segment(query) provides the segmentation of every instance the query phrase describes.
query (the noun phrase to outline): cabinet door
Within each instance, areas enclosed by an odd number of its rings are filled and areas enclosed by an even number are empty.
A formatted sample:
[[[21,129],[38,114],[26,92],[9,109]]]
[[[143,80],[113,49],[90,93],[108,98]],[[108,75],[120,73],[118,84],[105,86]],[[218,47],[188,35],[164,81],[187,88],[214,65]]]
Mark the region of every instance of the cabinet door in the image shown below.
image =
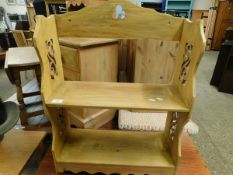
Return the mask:
[[[213,49],[219,50],[221,46],[222,39],[224,38],[225,32],[228,27],[233,26],[233,1],[220,1],[219,4],[217,13],[217,17],[215,27],[213,39],[213,43],[212,48]]]

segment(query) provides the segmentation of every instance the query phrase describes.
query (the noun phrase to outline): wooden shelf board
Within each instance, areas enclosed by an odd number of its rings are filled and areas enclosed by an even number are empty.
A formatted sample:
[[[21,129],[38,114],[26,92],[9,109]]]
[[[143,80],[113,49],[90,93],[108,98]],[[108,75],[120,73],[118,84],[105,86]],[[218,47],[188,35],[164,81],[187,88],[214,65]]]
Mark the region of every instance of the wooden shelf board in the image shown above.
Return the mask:
[[[175,167],[171,158],[170,154],[166,151],[162,145],[161,138],[162,134],[154,132],[140,132],[118,131],[93,130],[85,129],[71,129],[68,134],[68,137],[65,142],[62,150],[57,160],[60,163],[73,163],[83,165],[89,165],[106,166],[110,165],[121,166],[130,166],[149,167],[153,168],[156,167],[165,168],[163,167],[174,169]]]
[[[188,112],[189,110],[183,101],[179,94],[178,90],[175,86],[165,85],[157,85],[137,83],[128,83],[94,82],[81,82],[83,81],[76,82],[68,81],[64,81],[50,96],[45,102],[47,106],[54,107],[76,107],[74,106],[97,108],[105,108],[128,109],[137,109],[152,110],[167,111]]]
[[[111,43],[116,43],[120,40],[116,39],[99,38],[88,38],[72,37],[60,37],[59,39],[59,43],[64,46],[66,46],[76,48],[91,46],[104,44]]]

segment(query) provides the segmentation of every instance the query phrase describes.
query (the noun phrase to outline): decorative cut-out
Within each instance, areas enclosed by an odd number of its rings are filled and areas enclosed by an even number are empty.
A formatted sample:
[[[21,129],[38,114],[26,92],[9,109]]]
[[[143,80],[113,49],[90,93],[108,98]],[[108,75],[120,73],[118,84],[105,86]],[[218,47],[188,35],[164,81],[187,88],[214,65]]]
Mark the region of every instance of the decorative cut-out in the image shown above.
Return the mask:
[[[121,5],[117,5],[115,9],[115,12],[113,14],[113,18],[116,19],[124,19],[126,15],[125,11],[124,11],[122,6]]]
[[[185,85],[185,84],[187,80],[187,74],[188,74],[191,61],[191,56],[193,48],[193,45],[188,43],[186,43],[185,48],[185,52],[183,56],[183,61],[181,66],[181,70],[180,74],[179,79],[181,83],[181,84]]]
[[[55,76],[59,75],[58,74],[56,66],[55,51],[53,45],[53,39],[49,39],[51,40],[46,40],[45,42],[48,52],[47,56],[49,63],[50,73],[51,79],[55,79]]]
[[[80,10],[85,7],[85,4],[81,1],[83,0],[68,0],[70,1],[66,1],[66,5],[69,12],[72,11],[76,11]]]
[[[177,128],[178,118],[177,112],[173,113],[173,114],[171,122],[171,126],[169,132],[170,130],[170,139],[173,141],[175,137],[175,133]]]

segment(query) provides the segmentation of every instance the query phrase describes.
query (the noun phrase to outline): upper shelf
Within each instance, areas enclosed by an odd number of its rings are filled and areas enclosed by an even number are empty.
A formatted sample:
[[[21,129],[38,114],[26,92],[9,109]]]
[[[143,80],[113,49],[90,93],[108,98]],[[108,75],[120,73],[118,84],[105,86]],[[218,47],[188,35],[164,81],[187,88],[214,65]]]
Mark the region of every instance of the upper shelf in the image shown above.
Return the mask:
[[[135,83],[122,83],[100,82],[77,82],[65,81],[51,94],[50,98],[46,99],[45,103],[49,106],[60,107],[73,107],[77,106],[81,107],[102,108],[140,109],[149,110],[168,111],[187,112],[190,110],[185,104],[182,99],[176,87],[167,85],[158,85]]]

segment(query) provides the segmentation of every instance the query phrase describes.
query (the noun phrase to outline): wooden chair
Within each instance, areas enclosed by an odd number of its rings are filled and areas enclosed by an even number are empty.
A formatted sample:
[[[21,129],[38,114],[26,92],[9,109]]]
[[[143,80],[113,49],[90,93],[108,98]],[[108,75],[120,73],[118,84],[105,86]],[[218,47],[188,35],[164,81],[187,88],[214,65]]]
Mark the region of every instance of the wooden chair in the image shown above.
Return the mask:
[[[180,137],[184,126],[189,120],[195,96],[195,75],[197,67],[205,48],[205,38],[201,21],[192,22],[186,19],[178,18],[163,14],[157,13],[153,10],[141,8],[123,0],[109,0],[105,4],[98,7],[87,7],[83,10],[78,11],[61,15],[53,15],[47,18],[39,16],[34,35],[35,46],[39,54],[42,68],[42,93],[45,111],[51,121],[53,136],[52,149],[56,170],[58,172],[70,171],[75,172],[85,171],[91,173],[102,172],[106,174],[116,173],[127,174],[174,174],[180,159],[181,153],[181,144]],[[176,58],[176,66],[172,80],[167,84],[163,85],[157,84],[131,83],[64,81],[60,50],[59,45],[58,38],[63,36],[82,37],[88,37],[138,39],[144,39],[145,41],[149,38],[167,41],[179,41],[179,46]],[[63,117],[63,109],[69,107],[80,107],[126,109],[164,111],[168,112],[165,130],[161,133],[147,132],[111,131],[84,129],[75,129],[70,127],[68,117]],[[118,20],[111,18],[117,4],[121,4],[126,14],[126,18],[122,20]],[[162,43],[159,47],[163,47]]]
[[[13,30],[12,33],[18,47],[20,47],[33,46],[32,39],[33,38],[27,38],[26,39],[25,34],[23,30]],[[29,34],[28,34],[26,35],[31,35]],[[29,33],[28,31],[27,33]]]
[[[18,47],[26,47],[27,46],[27,42],[23,32],[22,30],[13,30],[12,32],[15,40]]]

